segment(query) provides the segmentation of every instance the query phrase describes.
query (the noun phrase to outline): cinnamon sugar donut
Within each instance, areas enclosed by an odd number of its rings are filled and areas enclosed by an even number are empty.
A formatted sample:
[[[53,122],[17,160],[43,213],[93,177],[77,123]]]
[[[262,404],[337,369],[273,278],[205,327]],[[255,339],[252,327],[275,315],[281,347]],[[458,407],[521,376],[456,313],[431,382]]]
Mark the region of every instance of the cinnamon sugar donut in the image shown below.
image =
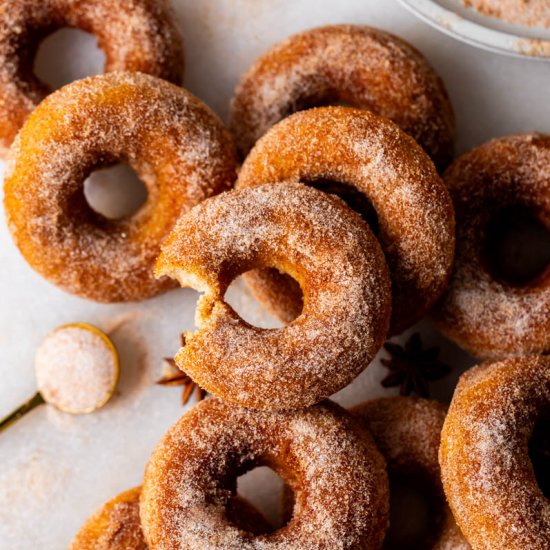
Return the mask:
[[[388,329],[391,296],[388,272],[380,246],[365,222],[339,199],[303,185],[294,183],[266,185],[225,193],[201,203],[181,218],[163,245],[155,270],[157,276],[167,276],[177,279],[183,287],[189,286],[204,293],[197,305],[196,319],[197,333],[185,333],[186,342],[175,357],[177,365],[207,391],[234,404],[265,409],[297,408],[315,403],[337,391],[353,380],[370,362],[384,341]],[[276,267],[292,275],[301,285],[305,296],[303,314],[285,328],[267,330],[248,325],[223,299],[230,282],[241,273],[263,266]]]
[[[69,550],[147,550],[147,546],[141,527],[139,512],[139,503],[141,492],[141,487],[136,487],[120,494],[105,504],[88,519],[81,528],[69,546]],[[255,534],[261,534],[269,531],[271,526],[260,512],[246,500],[237,495],[229,500],[227,511],[228,518],[242,529]]]
[[[231,104],[230,125],[243,158],[260,137],[273,125],[291,113],[311,107],[341,102],[369,110],[392,120],[419,142],[439,168],[443,168],[452,160],[455,129],[453,110],[443,83],[424,57],[412,46],[395,36],[383,31],[365,26],[337,25],[312,29],[293,36],[275,46],[260,58],[242,78]]]
[[[449,287],[434,313],[438,327],[448,337],[477,357],[493,358],[550,351],[550,268],[529,284],[515,285],[500,279],[492,270],[488,260],[487,238],[490,225],[497,215],[511,207],[521,206],[527,209],[550,231],[550,136],[535,134],[509,136],[493,140],[465,154],[455,161],[445,174],[444,179],[453,199],[457,221],[457,245],[454,272]]]
[[[374,214],[367,212],[367,218],[375,218],[373,223],[389,266],[392,280],[393,306],[390,334],[398,334],[421,318],[445,289],[451,270],[454,251],[454,217],[452,204],[448,193],[429,159],[415,142],[394,124],[369,112],[345,107],[323,107],[294,114],[274,126],[260,139],[245,161],[240,171],[237,186],[241,188],[272,182],[305,182],[329,192],[336,192],[354,208],[362,209],[361,199]],[[264,270],[246,274],[245,278],[258,299],[282,320],[288,322],[298,315],[302,307],[301,294],[297,285],[288,277]]]
[[[469,550],[470,548],[459,529],[447,504],[441,481],[441,475],[438,459],[441,432],[446,414],[446,407],[438,402],[424,399],[408,397],[390,397],[370,400],[350,410],[364,423],[387,462],[390,486],[390,495],[401,486],[414,486],[426,497],[430,515],[427,531],[409,539],[405,544],[392,528],[392,519],[399,525],[404,518],[393,514],[390,499],[390,528],[386,536],[383,548],[447,550]]]
[[[147,465],[141,501],[141,521],[146,540],[151,548],[231,550],[306,549],[378,549],[382,542],[388,519],[388,488],[384,461],[366,430],[362,430],[344,410],[330,402],[297,411],[269,412],[233,407],[213,398],[201,402],[179,420],[161,440]],[[259,465],[270,466],[290,485],[295,495],[294,514],[287,525],[271,533],[256,537],[228,522],[226,510],[228,500],[235,491],[237,476]]]
[[[67,291],[102,302],[141,300],[154,295],[172,286],[172,281],[155,279],[151,271],[161,242],[182,212],[209,196],[230,188],[236,173],[236,156],[229,134],[214,114],[188,92],[163,80],[138,73],[110,73],[70,84],[47,97],[31,115],[15,141],[5,176],[5,205],[9,227],[16,244],[29,264],[45,278]],[[126,161],[137,173],[149,191],[148,200],[134,215],[115,221],[104,218],[89,207],[83,193],[84,180],[92,171],[120,160]]]
[[[145,542],[141,528],[139,514],[139,502],[141,487],[136,487],[120,494],[106,503],[89,518],[85,522],[69,546],[69,550],[148,550]]]
[[[74,27],[95,35],[106,57],[105,71],[138,71],[160,77],[178,84],[182,81],[184,65],[182,41],[167,0],[89,0],[76,2],[71,0],[0,0],[0,154],[5,154],[16,134],[37,104],[51,91],[48,86],[37,78],[33,71],[34,58],[41,41],[50,34],[64,27]]]
[[[443,484],[450,506],[463,533],[475,550],[547,550],[550,546],[550,487],[541,485],[544,474],[547,482],[550,469],[550,357],[530,356],[483,364],[468,371],[462,376],[455,391],[443,429],[440,454]],[[538,443],[536,433],[547,447],[541,446],[540,455],[542,462],[536,472],[529,456],[534,443]]]

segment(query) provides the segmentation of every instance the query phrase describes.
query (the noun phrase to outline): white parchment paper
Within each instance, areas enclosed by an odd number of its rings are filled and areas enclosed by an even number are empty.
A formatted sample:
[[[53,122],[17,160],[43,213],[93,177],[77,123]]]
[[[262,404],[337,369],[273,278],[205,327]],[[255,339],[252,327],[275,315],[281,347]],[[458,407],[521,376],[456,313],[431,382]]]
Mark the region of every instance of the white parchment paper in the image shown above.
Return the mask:
[[[84,520],[105,501],[121,491],[140,483],[145,463],[160,436],[184,411],[180,403],[180,388],[162,388],[153,383],[162,375],[163,357],[176,352],[179,332],[192,327],[196,292],[180,289],[141,304],[99,305],[63,293],[33,272],[17,251],[8,234],[2,212],[0,222],[0,417],[35,392],[33,365],[35,348],[46,334],[59,324],[78,321],[91,322],[112,333],[121,354],[122,374],[118,393],[104,409],[90,416],[72,417],[43,405],[0,436],[0,549],[12,550],[38,548],[55,550],[65,548]],[[186,45],[186,86],[225,119],[234,86],[253,60],[273,43],[299,30],[323,24],[345,22],[371,24],[399,34],[421,50],[445,79],[457,114],[459,152],[505,133],[537,130],[550,132],[550,110],[548,106],[550,64],[501,57],[460,44],[421,23],[392,0],[177,0],[173,0]],[[100,70],[102,55],[94,49],[94,40],[75,31],[55,36],[40,57],[38,72],[56,85]],[[454,372],[443,381],[432,385],[434,396],[447,401],[460,371],[473,362],[424,322],[414,330],[420,330],[426,343],[442,345],[442,358],[454,366]],[[355,382],[336,397],[343,404],[353,404],[373,396],[396,392],[383,390],[379,383],[385,372],[376,360]],[[232,287],[230,299],[249,320],[262,325],[270,321],[241,285]],[[266,489],[267,476],[260,472],[243,482],[243,493],[273,501]]]

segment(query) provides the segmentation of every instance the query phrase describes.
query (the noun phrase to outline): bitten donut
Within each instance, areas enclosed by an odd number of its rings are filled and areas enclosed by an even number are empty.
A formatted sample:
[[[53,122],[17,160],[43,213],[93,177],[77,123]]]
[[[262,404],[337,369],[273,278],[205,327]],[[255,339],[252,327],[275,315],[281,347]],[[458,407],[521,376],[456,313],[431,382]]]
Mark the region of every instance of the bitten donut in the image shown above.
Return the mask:
[[[393,123],[369,112],[345,107],[324,107],[293,114],[270,129],[258,142],[245,161],[239,174],[237,186],[241,188],[272,182],[304,182],[331,193],[336,192],[353,208],[363,213],[377,234],[388,263],[392,280],[393,307],[390,333],[396,334],[411,326],[425,314],[444,290],[451,272],[454,250],[454,215],[451,199],[431,162],[419,146]],[[275,272],[263,270],[246,274],[245,279],[259,300],[285,322],[291,321],[302,309],[301,293],[294,281]]]
[[[203,401],[180,419],[161,440],[147,464],[141,501],[141,518],[143,531],[149,547],[192,550],[261,550],[291,548],[295,550],[348,549],[380,549],[388,521],[388,485],[384,462],[366,430],[362,430],[344,410],[329,402],[297,411],[269,412],[233,407],[213,398]],[[269,466],[285,480],[294,492],[295,502],[292,519],[287,525],[271,533],[256,537],[232,524],[227,517],[227,502],[235,492],[237,477],[259,465]]]
[[[422,55],[408,43],[386,32],[365,26],[338,25],[317,28],[295,35],[276,45],[259,59],[243,77],[236,90],[230,113],[230,126],[241,154],[244,158],[256,141],[273,125],[293,112],[317,106],[340,102],[366,109],[392,120],[420,144],[441,170],[452,160],[454,137],[454,115],[446,90],[440,78]]]
[[[466,372],[461,378],[454,394],[442,432],[440,459],[444,489],[458,525],[475,550],[547,550],[550,546],[550,486],[548,473],[550,469],[550,357],[526,356],[478,366]]]
[[[236,175],[236,154],[229,134],[214,114],[187,91],[158,78],[137,73],[110,73],[70,84],[47,97],[28,119],[13,146],[5,177],[5,205],[8,224],[14,241],[29,264],[45,278],[69,292],[101,302],[132,301],[150,297],[172,286],[172,281],[155,279],[151,271],[162,242],[181,213],[205,198],[230,188]],[[84,196],[84,181],[92,171],[118,161],[125,161],[134,169],[149,191],[147,201],[135,214],[116,221],[106,219],[91,209]]]
[[[182,41],[171,10],[166,0],[89,0],[76,2],[71,0],[0,0],[0,154],[5,154],[18,131],[37,104],[51,91],[48,86],[37,78],[33,71],[34,58],[41,41],[50,34],[63,27],[74,27],[95,35],[99,46],[106,53],[105,72],[118,71],[137,71],[150,74],[180,84],[182,80],[184,67]]]
[[[105,504],[88,519],[83,525],[69,547],[69,550],[147,550],[147,545],[142,531],[139,510],[139,503],[141,492],[141,487],[136,487],[120,494]],[[261,534],[269,531],[272,527],[263,516],[246,500],[236,495],[230,499],[227,509],[228,518],[241,528],[254,534]]]
[[[226,193],[203,202],[181,218],[163,245],[155,270],[157,276],[167,276],[177,279],[183,287],[189,286],[204,293],[197,305],[196,321],[198,332],[185,334],[185,344],[174,357],[177,365],[207,391],[234,404],[265,409],[297,408],[315,403],[339,390],[353,380],[370,362],[384,341],[387,332],[391,305],[391,292],[388,272],[380,246],[365,222],[339,199],[300,184],[271,184]],[[304,312],[291,324],[280,329],[267,330],[248,325],[224,300],[224,295],[231,281],[242,273],[263,266],[272,266],[292,275],[300,284],[304,294]]]
[[[441,475],[438,459],[441,432],[446,414],[446,407],[434,401],[409,397],[389,397],[371,400],[352,408],[351,412],[363,422],[373,437],[376,444],[387,462],[390,487],[390,495],[401,486],[416,487],[426,498],[430,516],[426,531],[418,534],[416,538],[409,536],[406,547],[436,550],[469,550],[470,548],[460,531],[447,504],[441,481]],[[390,528],[387,532],[383,548],[403,548],[404,540],[397,534],[399,529],[392,528],[392,521],[400,525],[403,519],[392,510],[390,498]]]
[[[445,174],[444,179],[453,199],[457,221],[457,242],[454,272],[449,286],[434,313],[438,328],[448,337],[475,356],[482,358],[497,358],[512,355],[550,352],[550,268],[530,283],[516,285],[503,280],[494,273],[488,260],[488,233],[491,222],[502,212],[511,207],[524,207],[550,231],[550,136],[534,134],[508,136],[491,141],[465,154],[455,161]]]

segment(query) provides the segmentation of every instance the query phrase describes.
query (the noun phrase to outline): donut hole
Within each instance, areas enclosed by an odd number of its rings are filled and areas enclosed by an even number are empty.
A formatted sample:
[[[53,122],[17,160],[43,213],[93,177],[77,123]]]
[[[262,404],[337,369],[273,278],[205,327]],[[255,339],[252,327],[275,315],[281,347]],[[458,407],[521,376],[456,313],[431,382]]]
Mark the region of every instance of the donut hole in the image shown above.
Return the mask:
[[[375,209],[371,202],[364,193],[360,192],[355,186],[332,180],[320,178],[316,179],[303,179],[302,183],[306,184],[314,188],[327,193],[336,195],[341,199],[353,210],[360,215],[369,226],[375,235],[379,236],[379,220]]]
[[[534,286],[540,283],[550,266],[550,232],[528,207],[519,205],[502,208],[493,216],[486,228],[485,245],[485,255],[488,265],[488,269],[494,278],[512,286]]]
[[[540,488],[546,498],[550,498],[550,408],[545,410],[536,423],[529,444],[529,454],[535,475]]]
[[[265,267],[255,272],[252,286],[248,285],[250,292],[245,291],[246,284],[244,280],[245,274],[241,274],[232,281],[227,290],[224,299],[236,312],[242,319],[254,327],[266,329],[276,329],[281,328],[295,320],[301,314],[303,307],[303,294],[300,284],[290,275],[275,268]],[[281,320],[262,306],[265,293],[271,293],[273,288],[282,289],[276,303],[285,302],[285,318]]]
[[[285,326],[282,322],[264,308],[252,292],[247,292],[243,274],[235,278],[229,286],[225,294],[224,299],[243,320],[254,327],[266,329],[276,329]]]
[[[147,188],[130,166],[124,163],[120,163],[93,171],[84,182],[84,196],[89,207],[96,213],[109,220],[119,220],[132,216],[146,203],[148,196]]]
[[[392,472],[390,476],[390,525],[385,538],[383,548],[387,550],[415,550],[419,548],[429,548],[435,541],[442,527],[443,521],[440,511],[444,504],[443,500],[437,497],[432,484],[426,477],[413,472],[406,476],[401,473]]]
[[[269,534],[287,525],[291,517],[293,498],[293,493],[280,475],[270,467],[260,463],[259,465],[250,465],[246,467],[244,472],[236,479],[236,494],[252,504],[267,520],[272,528],[257,534]],[[232,521],[242,528],[238,518],[232,518]]]
[[[33,73],[43,83],[53,90],[57,89],[71,82],[90,76],[102,73],[105,62],[105,54],[98,46],[95,36],[89,33],[74,28],[62,28],[46,36],[39,44],[34,59]]]

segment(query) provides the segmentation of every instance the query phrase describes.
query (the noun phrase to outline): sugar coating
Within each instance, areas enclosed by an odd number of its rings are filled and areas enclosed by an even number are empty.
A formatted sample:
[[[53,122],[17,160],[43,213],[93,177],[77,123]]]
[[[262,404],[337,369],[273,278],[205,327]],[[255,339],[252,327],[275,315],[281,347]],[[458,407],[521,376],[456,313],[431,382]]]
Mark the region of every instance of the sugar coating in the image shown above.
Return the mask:
[[[314,403],[342,388],[369,364],[385,339],[388,328],[391,298],[389,276],[380,246],[365,222],[338,198],[297,183],[280,183],[230,191],[203,202],[181,218],[163,245],[156,267],[156,275],[176,278],[182,286],[190,286],[204,293],[197,306],[196,323],[199,330],[195,333],[186,333],[186,342],[174,358],[178,366],[209,392],[233,403],[268,409],[295,408]],[[264,266],[275,267],[293,276],[301,285],[305,298],[303,314],[285,328],[268,330],[256,328],[243,321],[223,299],[226,290],[235,277],[251,269]]]
[[[69,546],[69,550],[148,550],[141,530],[139,512],[139,502],[141,487],[136,487],[120,494],[106,503],[89,518],[84,524]]]
[[[101,406],[111,397],[118,379],[118,360],[116,354],[101,336],[92,330],[77,326],[66,326],[55,330],[46,337],[37,350],[35,361],[35,370],[38,389],[46,401],[67,412],[80,413],[90,412]]]
[[[39,44],[46,36],[63,27],[75,27],[95,35],[99,46],[106,54],[105,71],[137,71],[157,76],[178,84],[182,81],[184,65],[182,41],[168,2],[164,0],[118,0],[114,3],[109,0],[40,0],[0,0],[0,153],[5,154],[16,134],[34,108],[51,90],[33,74],[33,57]]]
[[[528,444],[536,424],[550,408],[550,358],[541,355],[509,359],[494,363],[484,363],[466,372],[459,381],[443,428],[440,455],[443,483],[448,500],[459,526],[474,548],[484,550],[503,548],[510,550],[547,550],[550,546],[550,502],[538,485],[528,453]]]
[[[388,487],[384,461],[366,431],[361,430],[343,410],[329,402],[298,411],[268,412],[229,406],[212,397],[197,405],[171,428],[157,446],[146,468],[141,504],[141,520],[146,539],[151,547],[188,550],[210,548],[223,550],[312,549],[374,549],[380,547],[388,521]],[[259,464],[267,465],[276,470],[292,488],[296,499],[293,517],[286,526],[270,534],[256,537],[230,523],[225,511],[228,500],[234,492],[237,476],[244,470]]]
[[[499,18],[512,23],[528,26],[550,28],[550,3],[546,0],[462,0],[465,6],[475,9],[483,14]]]
[[[493,216],[505,207],[519,205],[527,207],[550,230],[550,137],[540,134],[510,135],[493,140],[463,155],[454,162],[444,175],[444,180],[452,196],[457,219],[456,234],[457,243],[454,271],[449,286],[434,312],[434,318],[444,334],[474,355],[481,358],[493,358],[534,353],[543,353],[550,350],[550,288],[547,271],[531,285],[513,286],[495,278],[488,269],[484,251],[486,230]]]
[[[5,205],[9,229],[18,247],[31,266],[47,279],[67,291],[102,302],[141,300],[173,286],[169,280],[158,281],[153,277],[152,268],[161,243],[181,213],[207,197],[230,188],[236,175],[236,154],[230,136],[219,120],[206,106],[185,90],[158,78],[143,74],[114,72],[72,83],[47,97],[31,115],[13,145],[5,174]],[[110,221],[92,211],[84,197],[83,182],[92,170],[120,160],[125,161],[134,169],[148,189],[148,200],[135,214],[117,221]]]
[[[260,137],[273,125],[292,113],[306,108],[340,102],[367,109],[392,120],[419,142],[441,170],[452,160],[454,136],[454,114],[442,81],[422,55],[406,42],[386,32],[365,26],[336,25],[312,29],[293,36],[278,44],[258,59],[240,81],[231,104],[230,125],[243,158]]]
[[[393,310],[390,332],[396,335],[419,320],[431,307],[444,290],[450,275],[454,253],[454,214],[450,196],[429,159],[418,145],[392,122],[366,111],[344,107],[322,107],[294,114],[275,125],[259,140],[242,165],[236,187],[241,188],[273,182],[290,182],[328,180],[347,185],[364,195],[374,208],[378,222],[378,237],[386,258],[392,278]],[[290,296],[284,281],[271,280],[262,273],[255,272],[245,277],[260,300],[285,321],[291,320],[300,306],[299,297]],[[291,303],[280,301],[281,294]]]
[[[438,456],[441,432],[446,414],[446,407],[438,402],[412,397],[387,397],[368,401],[355,407],[350,411],[362,421],[372,435],[376,444],[387,462],[390,485],[406,478],[410,478],[414,481],[422,480],[424,494],[429,497],[439,511],[431,520],[430,530],[421,547],[432,550],[470,550],[470,546],[460,531],[446,502],[442,484]]]
[[[91,516],[84,523],[70,545],[68,550],[148,550],[141,527],[140,512],[139,506],[141,491],[141,487],[136,487],[120,494],[107,502]],[[255,533],[270,531],[270,525],[260,512],[244,498],[237,495],[229,501],[227,513],[229,520],[243,529]]]

